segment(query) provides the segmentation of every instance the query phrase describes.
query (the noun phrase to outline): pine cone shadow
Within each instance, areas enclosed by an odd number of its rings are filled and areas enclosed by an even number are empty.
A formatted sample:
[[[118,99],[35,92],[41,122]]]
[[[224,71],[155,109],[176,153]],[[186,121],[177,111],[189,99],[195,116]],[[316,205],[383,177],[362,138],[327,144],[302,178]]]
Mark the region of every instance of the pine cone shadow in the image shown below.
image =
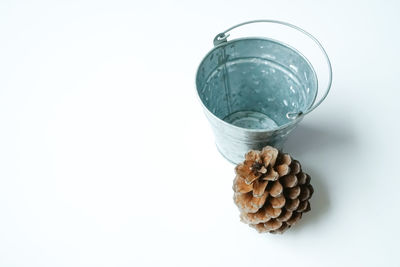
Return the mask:
[[[326,183],[326,179],[329,174],[325,175],[321,172],[323,165],[328,164],[332,158],[336,159],[337,164],[344,164],[346,159],[340,157],[345,151],[352,152],[356,151],[359,144],[349,120],[339,116],[324,121],[317,124],[309,122],[301,122],[289,137],[283,151],[287,151],[302,163],[303,170],[311,176],[311,183],[314,188],[314,194],[310,201],[311,207],[311,211],[304,214],[298,224],[288,231],[294,234],[301,232],[303,228],[313,227],[318,224],[320,220],[329,210],[331,203],[329,197],[329,191]],[[311,163],[318,164],[319,168],[313,168],[307,164],[307,160]]]
[[[329,194],[327,189],[323,181],[323,177],[314,171],[307,170],[311,177],[311,183],[315,191],[310,201],[311,209],[309,212],[303,214],[302,219],[287,232],[295,233],[302,231],[303,228],[313,227],[313,225],[318,224],[318,220],[322,218],[324,214],[328,212],[330,207],[330,203]]]

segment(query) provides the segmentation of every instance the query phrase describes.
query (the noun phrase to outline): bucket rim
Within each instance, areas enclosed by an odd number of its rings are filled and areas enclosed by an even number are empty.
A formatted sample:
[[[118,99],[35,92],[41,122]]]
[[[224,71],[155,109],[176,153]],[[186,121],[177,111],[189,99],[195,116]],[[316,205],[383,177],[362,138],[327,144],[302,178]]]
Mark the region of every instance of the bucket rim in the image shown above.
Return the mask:
[[[215,46],[205,55],[198,66],[196,70],[195,81],[195,88],[197,97],[203,108],[209,114],[218,121],[222,122],[225,125],[234,129],[243,130],[256,133],[265,132],[271,132],[278,131],[297,123],[307,114],[310,108],[313,107],[318,95],[318,89],[319,89],[317,73],[316,73],[314,68],[310,61],[298,50],[292,46],[286,43],[272,38],[264,37],[257,37],[245,37],[233,39]],[[313,73],[313,77],[315,78],[316,85],[316,89],[314,97],[309,106],[303,111],[294,119],[282,125],[272,129],[255,129],[242,127],[234,125],[225,121],[214,114],[207,108],[200,97],[197,84],[197,81],[200,68],[203,64],[207,57],[216,49],[238,41],[242,41],[244,40],[258,40],[269,41],[285,47],[292,50],[297,53],[307,62],[311,69]]]

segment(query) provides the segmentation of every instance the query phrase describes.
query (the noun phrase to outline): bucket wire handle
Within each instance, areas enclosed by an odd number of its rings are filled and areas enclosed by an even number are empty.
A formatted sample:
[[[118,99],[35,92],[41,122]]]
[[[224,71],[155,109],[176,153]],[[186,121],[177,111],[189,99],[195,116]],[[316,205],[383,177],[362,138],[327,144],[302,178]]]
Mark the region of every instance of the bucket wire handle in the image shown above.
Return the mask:
[[[304,34],[315,42],[322,52],[324,56],[328,66],[328,83],[323,96],[317,103],[312,105],[309,109],[305,111],[295,112],[290,112],[286,114],[287,118],[291,119],[295,119],[303,115],[305,115],[311,112],[323,102],[327,96],[331,88],[332,80],[332,68],[330,60],[325,50],[319,41],[312,35],[303,29],[299,27],[289,23],[281,21],[275,20],[253,20],[238,24],[218,34],[213,41],[215,47],[219,45],[227,42],[227,38],[231,35],[227,32],[244,25],[255,23],[269,23],[278,24],[292,28]]]

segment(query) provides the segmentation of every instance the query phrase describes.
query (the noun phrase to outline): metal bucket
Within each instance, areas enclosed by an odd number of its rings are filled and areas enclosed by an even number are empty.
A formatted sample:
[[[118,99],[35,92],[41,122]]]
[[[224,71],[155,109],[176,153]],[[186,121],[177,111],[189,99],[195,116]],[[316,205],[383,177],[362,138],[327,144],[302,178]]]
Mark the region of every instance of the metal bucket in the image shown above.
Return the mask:
[[[196,78],[197,91],[204,108],[207,117],[212,126],[215,136],[217,148],[224,157],[235,164],[243,161],[245,153],[252,149],[260,149],[268,144],[281,149],[289,134],[304,116],[316,108],[326,97],[330,89],[332,80],[332,73],[330,61],[323,47],[312,35],[298,27],[288,23],[274,20],[258,20],[241,23],[217,35],[214,40],[214,47],[203,59],[197,71]],[[266,38],[244,38],[227,41],[229,31],[243,25],[258,22],[266,22],[284,25],[296,29],[310,38],[318,45],[326,59],[329,70],[328,85],[323,96],[315,103],[318,92],[318,79],[313,67],[307,59],[299,52],[293,48],[278,41]]]

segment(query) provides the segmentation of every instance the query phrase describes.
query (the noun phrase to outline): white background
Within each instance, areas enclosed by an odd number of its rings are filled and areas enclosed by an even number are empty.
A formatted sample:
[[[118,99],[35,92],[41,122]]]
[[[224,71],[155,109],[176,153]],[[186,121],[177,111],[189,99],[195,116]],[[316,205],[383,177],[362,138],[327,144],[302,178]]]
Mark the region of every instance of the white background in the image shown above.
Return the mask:
[[[0,1],[0,266],[335,266],[400,266],[398,257],[400,233],[399,120],[400,5],[398,1],[173,1],[4,1]],[[334,83],[328,99],[303,121],[290,137],[285,149],[299,159],[305,171],[311,174],[315,192],[311,202],[312,211],[304,216],[298,225],[282,235],[261,235],[238,220],[238,211],[232,200],[233,166],[217,153],[212,133],[196,95],[194,81],[196,69],[202,58],[212,47],[212,40],[216,34],[239,22],[261,18],[281,19],[300,26],[312,33],[322,42],[331,58],[334,70]],[[269,35],[267,29],[259,35]]]

